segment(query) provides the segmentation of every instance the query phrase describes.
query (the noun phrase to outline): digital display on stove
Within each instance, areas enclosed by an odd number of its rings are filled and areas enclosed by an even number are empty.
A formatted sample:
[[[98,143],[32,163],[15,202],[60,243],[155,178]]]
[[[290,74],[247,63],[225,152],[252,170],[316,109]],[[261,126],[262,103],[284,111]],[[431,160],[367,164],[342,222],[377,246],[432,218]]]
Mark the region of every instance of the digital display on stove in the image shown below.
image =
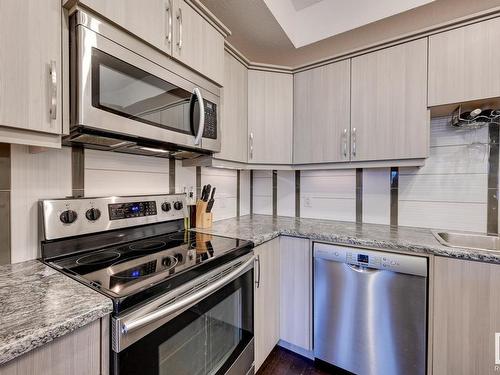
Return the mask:
[[[369,256],[367,255],[362,254],[358,254],[357,257],[357,261],[360,263],[364,263],[368,264],[369,262]]]
[[[109,216],[110,220],[119,220],[123,219],[155,215],[157,214],[156,201],[146,201],[142,202],[132,202],[126,203],[108,204]]]

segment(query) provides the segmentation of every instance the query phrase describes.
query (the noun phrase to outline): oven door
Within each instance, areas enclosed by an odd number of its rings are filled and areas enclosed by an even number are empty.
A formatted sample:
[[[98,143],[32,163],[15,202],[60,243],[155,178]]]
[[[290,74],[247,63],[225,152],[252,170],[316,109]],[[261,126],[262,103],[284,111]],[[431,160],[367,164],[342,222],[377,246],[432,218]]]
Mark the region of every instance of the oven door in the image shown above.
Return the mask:
[[[253,323],[253,268],[254,256],[243,257],[200,277],[143,307],[120,318],[113,318],[112,329],[112,354],[111,373],[117,375],[143,374],[148,375],[184,375],[226,374],[230,375],[253,374],[254,350]]]
[[[72,90],[72,126],[122,136],[124,140],[139,138],[157,143],[168,143],[195,150],[217,148],[217,128],[216,115],[218,108],[218,97],[208,91],[201,88],[142,56],[79,24],[72,34],[72,70],[71,74]],[[115,145],[110,143],[109,147],[126,147],[130,143],[117,141]],[[206,140],[206,147],[202,146],[204,136]]]

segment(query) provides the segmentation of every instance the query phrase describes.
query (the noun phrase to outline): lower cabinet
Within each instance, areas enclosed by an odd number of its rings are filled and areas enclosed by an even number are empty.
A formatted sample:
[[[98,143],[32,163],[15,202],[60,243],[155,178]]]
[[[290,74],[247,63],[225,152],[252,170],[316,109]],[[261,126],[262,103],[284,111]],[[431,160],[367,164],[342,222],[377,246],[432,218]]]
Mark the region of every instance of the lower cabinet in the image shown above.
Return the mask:
[[[0,367],[0,375],[92,375],[109,374],[109,317],[105,317],[101,320],[97,320],[73,332],[56,339],[49,343],[10,361]]]
[[[302,349],[308,351],[312,351],[312,256],[309,239],[296,238],[290,237],[280,237],[280,244],[280,339],[291,345],[297,349]]]
[[[254,325],[255,347],[255,371],[257,371],[280,339],[280,269],[279,264],[280,253],[279,248],[280,238],[275,239],[255,247],[254,252],[257,258],[255,266],[255,280]]]
[[[495,348],[497,342],[495,338],[496,333],[500,333],[500,265],[468,261],[439,257],[435,257],[434,278],[434,295],[432,347],[432,365],[433,375],[445,375],[498,374],[500,365],[496,365]]]

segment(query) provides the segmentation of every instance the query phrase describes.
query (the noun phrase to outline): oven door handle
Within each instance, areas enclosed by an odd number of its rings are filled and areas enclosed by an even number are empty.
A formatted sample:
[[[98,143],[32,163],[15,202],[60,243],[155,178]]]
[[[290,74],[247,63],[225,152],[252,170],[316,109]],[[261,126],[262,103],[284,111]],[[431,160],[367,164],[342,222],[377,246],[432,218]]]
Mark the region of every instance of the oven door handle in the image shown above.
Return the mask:
[[[240,266],[228,274],[204,288],[188,296],[163,307],[157,310],[138,318],[134,318],[129,321],[126,320],[122,322],[121,329],[121,333],[124,334],[129,333],[135,330],[155,321],[166,317],[191,306],[201,301],[225,285],[236,279],[254,264],[255,256],[252,256]]]

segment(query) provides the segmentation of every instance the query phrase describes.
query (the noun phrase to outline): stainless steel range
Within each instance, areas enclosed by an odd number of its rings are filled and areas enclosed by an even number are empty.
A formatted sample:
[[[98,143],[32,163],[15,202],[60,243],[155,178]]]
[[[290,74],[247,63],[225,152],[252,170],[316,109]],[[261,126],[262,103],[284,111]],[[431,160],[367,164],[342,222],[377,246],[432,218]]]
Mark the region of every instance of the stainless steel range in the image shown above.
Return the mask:
[[[192,232],[184,229],[184,220],[186,215],[184,195],[147,196],[45,200],[40,202],[42,242],[42,261],[111,298],[115,304],[111,320],[111,339],[112,351],[110,373],[118,375],[139,374],[253,374],[254,343],[253,332],[253,244],[248,241]]]

